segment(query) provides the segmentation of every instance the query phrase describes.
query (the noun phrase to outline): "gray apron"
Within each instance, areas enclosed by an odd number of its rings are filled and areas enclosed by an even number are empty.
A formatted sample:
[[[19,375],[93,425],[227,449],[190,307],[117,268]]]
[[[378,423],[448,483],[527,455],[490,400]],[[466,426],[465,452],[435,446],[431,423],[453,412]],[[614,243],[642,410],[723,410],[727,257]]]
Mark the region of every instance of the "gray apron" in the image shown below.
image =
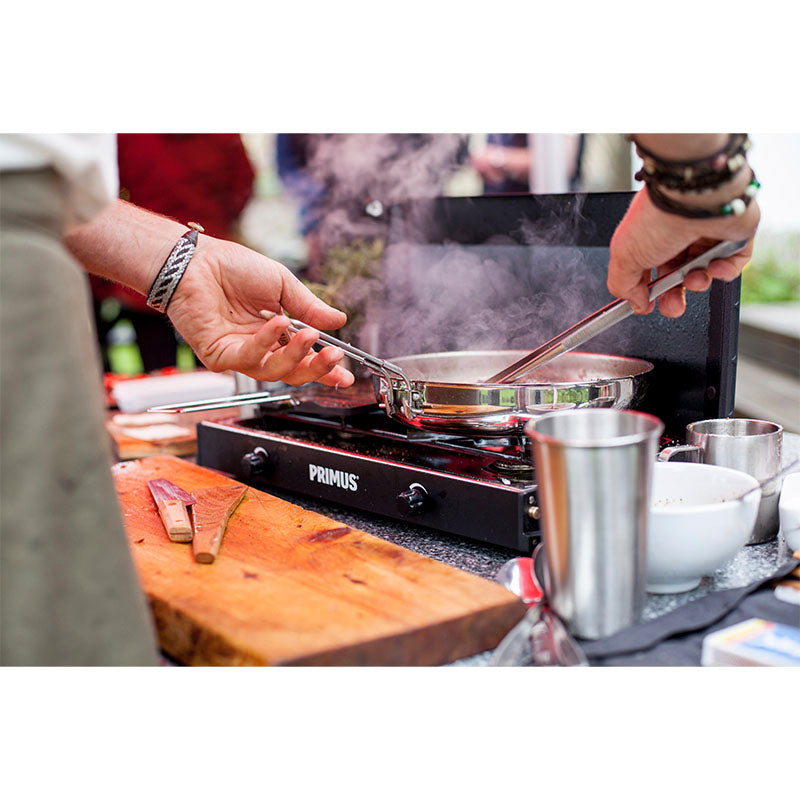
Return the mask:
[[[87,277],[61,243],[66,186],[53,170],[0,173],[0,665],[151,665],[159,662],[152,617],[138,583],[125,536],[110,470],[110,446],[105,428],[97,342],[92,328]]]

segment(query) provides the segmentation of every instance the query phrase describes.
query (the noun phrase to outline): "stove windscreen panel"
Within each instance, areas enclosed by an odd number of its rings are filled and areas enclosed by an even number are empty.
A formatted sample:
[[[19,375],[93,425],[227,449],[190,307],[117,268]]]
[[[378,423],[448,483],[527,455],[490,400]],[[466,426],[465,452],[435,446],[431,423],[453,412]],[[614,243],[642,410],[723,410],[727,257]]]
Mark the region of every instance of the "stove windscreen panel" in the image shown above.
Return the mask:
[[[532,349],[614,299],[606,287],[611,234],[628,207],[634,193],[600,193],[588,195],[530,195],[469,198],[444,198],[406,203],[390,208],[389,232],[381,273],[381,294],[373,308],[371,348],[388,358],[418,353],[476,349]],[[710,292],[687,294],[687,311],[679,319],[667,319],[659,313],[631,317],[587,343],[584,350],[646,359],[655,365],[642,409],[664,419],[668,434],[679,437],[685,425],[698,419],[729,416],[733,413],[738,325],[739,281],[727,284],[715,281]]]

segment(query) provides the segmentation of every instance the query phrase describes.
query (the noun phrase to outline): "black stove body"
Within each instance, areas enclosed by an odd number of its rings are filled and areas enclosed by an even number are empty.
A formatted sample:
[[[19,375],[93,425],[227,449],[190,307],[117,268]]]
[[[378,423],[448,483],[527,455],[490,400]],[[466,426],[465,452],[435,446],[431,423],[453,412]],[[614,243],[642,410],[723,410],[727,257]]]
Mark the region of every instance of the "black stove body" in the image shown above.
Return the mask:
[[[277,413],[221,422],[201,422],[198,426],[198,463],[233,474],[251,484],[271,486],[488,543],[528,553],[532,538],[539,532],[533,467],[524,442],[502,439],[477,441],[412,432],[377,409],[372,412],[338,418],[305,414]]]
[[[372,326],[356,345],[389,358],[415,353],[475,349],[531,349],[613,299],[605,287],[610,239],[633,197],[633,193],[601,193],[584,195],[515,195],[414,201],[391,207],[386,213],[388,234],[381,271],[380,294],[371,308]],[[526,553],[539,533],[535,472],[526,442],[513,439],[472,440],[415,432],[390,419],[376,406],[374,410],[323,414],[243,411],[224,422],[201,422],[198,426],[198,463],[228,472],[253,485],[272,486]],[[628,319],[590,342],[585,350],[642,358],[654,364],[642,409],[664,420],[667,440],[680,441],[686,424],[699,419],[733,416],[740,284],[715,282],[707,293],[688,295],[687,312],[678,319],[665,319],[658,313]]]

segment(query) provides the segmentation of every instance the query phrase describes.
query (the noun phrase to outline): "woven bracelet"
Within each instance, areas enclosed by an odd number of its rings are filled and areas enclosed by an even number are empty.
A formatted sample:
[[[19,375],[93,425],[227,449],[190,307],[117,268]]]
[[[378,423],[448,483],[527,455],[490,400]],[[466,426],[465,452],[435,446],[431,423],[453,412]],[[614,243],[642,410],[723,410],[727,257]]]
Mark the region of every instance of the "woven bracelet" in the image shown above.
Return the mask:
[[[204,231],[203,227],[194,222],[189,222],[190,231],[183,235],[168,256],[155,278],[148,293],[146,301],[148,306],[162,313],[166,313],[167,308],[196,248],[198,234]]]
[[[743,194],[725,203],[716,209],[702,209],[684,205],[663,194],[655,182],[647,182],[646,186],[650,199],[656,207],[666,212],[688,218],[718,218],[728,216],[739,216],[745,213],[748,206],[759,190],[760,184],[753,173],[750,181]]]
[[[655,181],[665,188],[683,192],[712,192],[729,181],[747,164],[746,153],[751,148],[751,142],[747,134],[731,134],[724,148],[708,156],[690,161],[674,161],[661,158],[644,148],[632,137],[637,153],[643,160],[643,168],[634,176],[636,180]]]

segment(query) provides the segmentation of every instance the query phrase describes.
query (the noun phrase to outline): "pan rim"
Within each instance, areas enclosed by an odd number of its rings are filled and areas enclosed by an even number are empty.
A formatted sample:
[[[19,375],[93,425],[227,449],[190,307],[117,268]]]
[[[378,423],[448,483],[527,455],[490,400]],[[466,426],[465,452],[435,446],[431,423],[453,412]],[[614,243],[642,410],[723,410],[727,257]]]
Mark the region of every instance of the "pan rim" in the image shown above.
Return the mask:
[[[612,359],[619,362],[626,362],[637,367],[623,374],[583,380],[553,381],[533,383],[489,383],[436,380],[408,377],[412,384],[423,384],[429,387],[483,387],[496,390],[533,387],[564,387],[597,386],[622,380],[637,378],[654,370],[655,366],[652,362],[636,357],[581,351],[571,351],[560,357],[578,356],[598,359]],[[520,357],[529,351],[526,350],[469,350],[465,351],[444,351],[400,356],[390,359],[392,363],[396,364],[402,368],[410,360],[430,358],[459,357],[468,356],[477,358],[491,356],[495,357],[501,354],[509,356],[509,363],[513,363],[514,356]],[[398,380],[398,385],[403,382]]]

